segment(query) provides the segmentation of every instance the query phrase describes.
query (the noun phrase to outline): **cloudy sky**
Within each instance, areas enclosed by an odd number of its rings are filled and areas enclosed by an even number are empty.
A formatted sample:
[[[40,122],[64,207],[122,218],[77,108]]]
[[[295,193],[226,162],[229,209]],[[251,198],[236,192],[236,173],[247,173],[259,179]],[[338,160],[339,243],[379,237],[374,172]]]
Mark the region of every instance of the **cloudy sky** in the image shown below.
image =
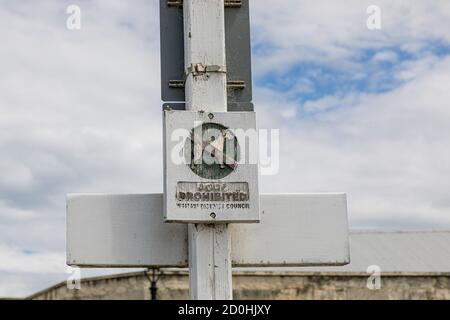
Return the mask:
[[[261,190],[268,193],[323,192],[344,191],[348,193],[351,228],[363,229],[450,229],[450,0],[396,0],[278,0],[275,7],[272,0],[253,0],[251,13],[254,83],[254,100],[261,128],[280,128],[280,169],[277,175],[261,177]],[[65,279],[65,194],[75,192],[151,193],[162,191],[162,142],[159,59],[159,21],[157,0],[0,0],[0,208],[0,296],[23,296]],[[71,4],[79,5],[82,11],[82,29],[70,32],[66,27],[66,7]],[[374,4],[381,8],[382,30],[368,30],[366,23],[368,6]],[[85,271],[84,276],[102,271]]]

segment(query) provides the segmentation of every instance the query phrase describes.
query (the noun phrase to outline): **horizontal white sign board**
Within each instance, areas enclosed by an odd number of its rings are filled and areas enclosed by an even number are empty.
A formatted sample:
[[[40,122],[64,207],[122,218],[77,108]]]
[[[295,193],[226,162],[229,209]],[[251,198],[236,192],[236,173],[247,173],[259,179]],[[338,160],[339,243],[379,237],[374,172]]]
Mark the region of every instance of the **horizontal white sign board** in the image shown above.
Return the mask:
[[[182,224],[168,224],[163,221],[163,194],[143,195],[69,195],[67,199],[67,263],[74,266],[85,267],[187,267],[188,261],[187,226]],[[261,224],[232,224],[232,262],[234,267],[275,266],[345,265],[349,263],[349,251],[346,194],[300,195],[261,195]]]

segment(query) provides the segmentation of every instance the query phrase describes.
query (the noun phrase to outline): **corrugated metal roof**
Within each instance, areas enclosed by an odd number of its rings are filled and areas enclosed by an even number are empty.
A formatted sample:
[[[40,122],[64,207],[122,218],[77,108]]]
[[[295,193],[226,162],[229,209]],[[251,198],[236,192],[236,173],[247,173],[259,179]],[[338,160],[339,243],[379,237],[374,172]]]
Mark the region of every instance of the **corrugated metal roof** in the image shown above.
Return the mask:
[[[320,267],[288,268],[252,269],[252,271],[287,272],[285,271],[298,272],[347,272],[366,273],[368,267],[374,265],[379,266],[383,273],[450,273],[450,231],[423,231],[419,232],[391,231],[354,231],[350,233],[350,242],[351,262],[349,265],[341,267]],[[243,269],[238,269],[244,271],[251,271]]]

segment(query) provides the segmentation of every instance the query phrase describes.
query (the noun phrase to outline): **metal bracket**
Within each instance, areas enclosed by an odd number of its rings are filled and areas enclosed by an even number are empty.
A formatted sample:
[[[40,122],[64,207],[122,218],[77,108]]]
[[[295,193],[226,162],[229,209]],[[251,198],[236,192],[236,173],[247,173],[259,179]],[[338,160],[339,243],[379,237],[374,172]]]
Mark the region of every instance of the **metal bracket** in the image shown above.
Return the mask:
[[[214,65],[207,66],[202,64],[192,64],[185,72],[186,77],[190,75],[196,76],[203,75],[209,73],[227,73],[227,69],[226,66],[222,66]],[[242,90],[246,88],[245,81],[239,80],[235,80],[233,81],[228,81],[227,84],[228,89],[233,90]],[[169,88],[176,88],[180,89],[185,88],[185,80],[169,80]]]
[[[232,102],[228,102],[227,111],[230,112],[254,112],[254,107],[253,103],[245,102],[240,103]],[[186,105],[183,101],[183,103],[177,102],[174,102],[170,103],[164,103],[162,109],[166,111],[172,111],[170,110],[181,111],[186,111]]]
[[[240,8],[242,5],[242,0],[226,0],[224,1],[226,9],[227,8]],[[183,0],[167,0],[167,5],[170,7],[176,7],[178,8],[183,6]]]
[[[186,77],[187,76],[191,73],[194,77],[195,76],[201,75],[209,73],[227,73],[227,69],[226,66],[210,65],[206,65],[199,63],[196,64],[192,64],[190,67],[189,66],[185,72]]]

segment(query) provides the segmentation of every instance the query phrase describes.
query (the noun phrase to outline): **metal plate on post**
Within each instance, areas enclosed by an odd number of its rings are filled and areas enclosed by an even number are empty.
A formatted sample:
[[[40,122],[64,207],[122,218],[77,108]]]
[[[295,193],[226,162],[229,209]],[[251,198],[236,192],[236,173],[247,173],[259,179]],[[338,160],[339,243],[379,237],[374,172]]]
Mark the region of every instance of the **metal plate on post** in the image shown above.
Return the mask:
[[[183,224],[166,224],[163,219],[163,194],[122,195],[98,195],[70,195],[67,200],[67,264],[82,267],[186,267],[188,263],[187,226]],[[232,234],[232,262],[234,267],[265,267],[272,266],[299,267],[319,265],[334,266],[349,264],[349,249],[347,207],[345,194],[291,194],[289,195],[261,195],[261,223],[249,225],[245,224],[235,224],[230,226]]]
[[[249,9],[249,0],[242,0],[240,5],[226,7],[225,16],[226,38],[227,72],[228,84],[228,101],[232,103],[252,101],[251,45],[250,32]],[[161,86],[162,100],[166,102],[185,102],[184,79],[185,66],[184,55],[184,40],[183,17],[183,10],[182,6],[173,5],[173,0],[170,6],[168,0],[160,0],[160,19],[161,41]],[[240,107],[249,106],[245,104]],[[254,111],[249,109],[244,111]]]
[[[158,194],[134,195],[126,195],[86,194],[84,195],[68,195],[67,200],[67,264],[75,266],[92,267],[133,267],[148,266],[183,267],[188,264],[187,226],[174,224],[165,224],[162,213],[162,195]]]
[[[256,129],[256,117],[254,112],[202,112],[165,110],[164,115],[164,146],[165,166],[164,170],[165,184],[165,218],[167,222],[200,223],[254,223],[259,222],[258,160],[258,135]]]

